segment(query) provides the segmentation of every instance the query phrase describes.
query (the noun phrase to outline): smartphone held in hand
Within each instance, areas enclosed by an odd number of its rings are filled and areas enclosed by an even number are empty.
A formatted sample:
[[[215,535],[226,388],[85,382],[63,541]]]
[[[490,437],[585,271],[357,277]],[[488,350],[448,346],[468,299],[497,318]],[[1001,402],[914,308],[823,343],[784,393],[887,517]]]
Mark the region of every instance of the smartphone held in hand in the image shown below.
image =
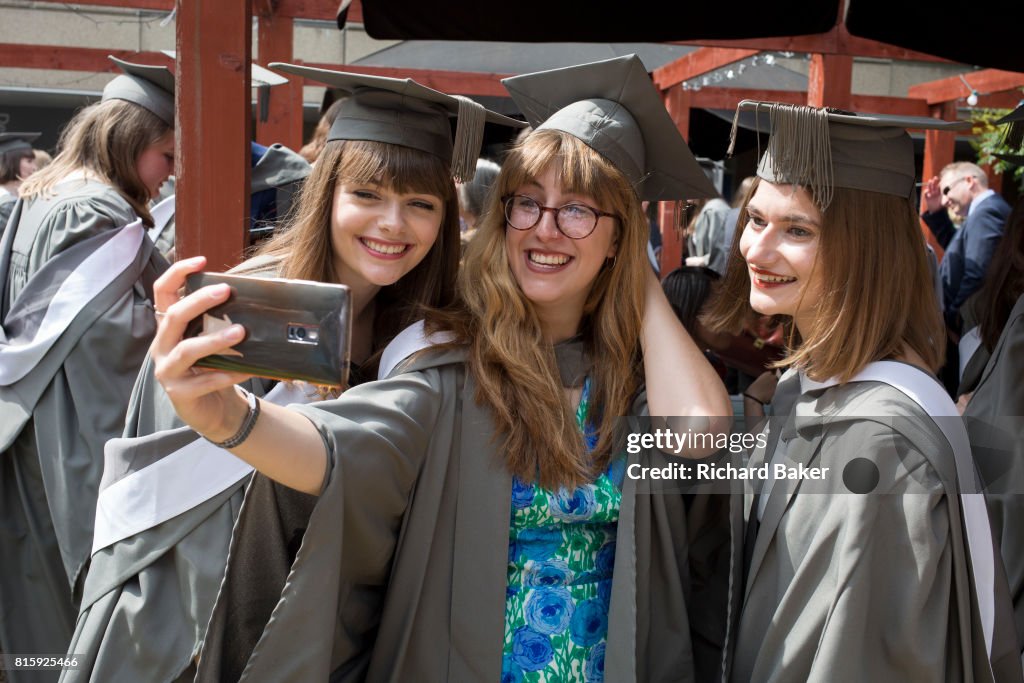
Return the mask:
[[[191,321],[186,331],[187,338],[217,332],[233,324],[241,324],[246,330],[245,338],[225,353],[204,357],[195,364],[202,367],[241,372],[252,375],[284,380],[299,380],[318,385],[336,387],[345,386],[349,364],[351,320],[350,292],[347,286],[300,280],[291,280],[210,273],[194,273],[186,278],[186,292],[191,293],[205,286],[226,283],[231,287],[231,294],[227,301],[210,309],[202,316]]]

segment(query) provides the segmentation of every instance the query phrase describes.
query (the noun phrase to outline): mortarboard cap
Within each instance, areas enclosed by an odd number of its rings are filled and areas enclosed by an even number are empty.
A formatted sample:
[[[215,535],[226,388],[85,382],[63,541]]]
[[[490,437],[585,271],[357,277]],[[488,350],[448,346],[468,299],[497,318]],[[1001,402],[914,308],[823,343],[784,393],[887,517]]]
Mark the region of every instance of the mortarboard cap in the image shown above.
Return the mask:
[[[554,129],[573,135],[613,163],[631,182],[642,200],[665,201],[718,196],[670,117],[641,60],[635,54],[607,60],[507,78],[502,81],[521,111],[535,130]]]
[[[103,90],[102,100],[118,99],[128,101],[145,108],[170,126],[174,126],[175,115],[174,102],[175,83],[173,74],[165,67],[130,63],[111,56],[107,57],[125,72],[111,80]]]
[[[33,146],[30,144],[42,134],[38,132],[27,133],[15,132],[8,132],[6,133],[0,133],[0,154],[17,151],[31,151]]]
[[[910,198],[914,192],[916,175],[912,142],[906,129],[927,129],[951,131],[970,129],[970,122],[953,122],[930,118],[857,113],[798,105],[744,100],[738,104],[729,150],[731,155],[740,111],[754,110],[760,128],[762,124],[761,115],[769,117],[765,128],[770,134],[767,150],[760,160],[757,171],[759,178],[778,184],[795,184],[812,189],[822,210],[830,204],[834,187],[876,192]]]
[[[257,64],[250,63],[250,78],[252,87],[271,87],[286,84],[289,80]],[[160,52],[172,59],[176,59],[176,50],[165,49]]]
[[[483,136],[483,125],[487,122],[519,128],[526,124],[490,111],[466,97],[449,95],[422,85],[410,79],[399,79],[323,69],[273,62],[270,67],[283,72],[308,78],[348,93],[328,134],[327,140],[357,140],[383,142],[413,148],[436,156],[451,166],[453,176],[464,182],[473,178]],[[456,135],[453,142],[449,118],[457,117]]]
[[[260,96],[258,101],[259,107],[259,122],[266,122],[269,117],[269,94],[270,88],[288,83],[287,79],[257,64],[250,63],[250,85],[258,90]],[[166,49],[160,51],[171,59],[176,61],[176,51]]]
[[[997,158],[1018,166],[1024,166],[1024,101],[1016,109],[995,122],[999,125],[1007,125],[1001,142],[1003,146],[1010,148],[1015,153],[993,154]]]

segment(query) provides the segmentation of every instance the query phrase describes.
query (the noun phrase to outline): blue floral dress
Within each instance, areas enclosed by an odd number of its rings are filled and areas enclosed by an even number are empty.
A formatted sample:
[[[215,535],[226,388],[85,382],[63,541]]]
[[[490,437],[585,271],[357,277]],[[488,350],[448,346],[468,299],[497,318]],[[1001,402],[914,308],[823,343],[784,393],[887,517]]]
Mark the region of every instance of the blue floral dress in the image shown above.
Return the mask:
[[[570,491],[563,489],[553,492],[513,477],[502,676],[502,683],[582,681],[603,681],[605,648],[617,526],[625,461],[618,457],[594,482]],[[597,435],[587,420],[591,384],[587,378],[576,417],[590,451],[596,445]]]

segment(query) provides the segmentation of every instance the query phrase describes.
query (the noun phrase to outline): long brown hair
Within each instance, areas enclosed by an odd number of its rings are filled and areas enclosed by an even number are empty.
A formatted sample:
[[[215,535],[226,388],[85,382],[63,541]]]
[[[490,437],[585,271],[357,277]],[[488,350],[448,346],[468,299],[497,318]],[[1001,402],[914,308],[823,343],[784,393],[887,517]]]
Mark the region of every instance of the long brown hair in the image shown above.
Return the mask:
[[[640,329],[644,306],[644,285],[650,269],[644,252],[648,227],[636,193],[626,178],[611,163],[573,136],[554,130],[536,131],[509,152],[479,223],[478,233],[470,243],[459,278],[459,301],[452,309],[428,316],[428,330],[446,329],[455,333],[455,343],[469,347],[469,368],[477,383],[476,401],[490,410],[503,441],[502,448],[507,469],[525,481],[538,481],[547,488],[572,487],[592,480],[611,458],[617,418],[628,414],[640,381]],[[505,238],[506,225],[501,198],[543,173],[552,163],[564,191],[599,199],[603,209],[617,215],[617,251],[597,275],[586,300],[580,329],[589,358],[595,359],[591,372],[590,420],[600,436],[594,452],[588,455],[570,405],[560,381],[553,345],[544,339],[540,322],[531,302],[523,294],[509,266]]]
[[[919,354],[931,370],[935,371],[943,364],[945,331],[932,283],[917,215],[910,201],[893,195],[835,187],[832,201],[823,213],[818,255],[813,272],[823,276],[823,290],[818,302],[808,302],[816,307],[813,325],[798,339],[794,330],[791,340],[792,352],[777,366],[796,366],[813,379],[820,381],[835,377],[844,382],[856,375],[866,364],[912,350]],[[731,266],[702,322],[714,331],[737,333],[753,312],[749,303],[751,281],[739,248],[740,236],[748,221],[747,206],[763,179],[756,179],[742,206],[737,233],[730,251]]]
[[[83,170],[93,175],[100,181],[110,185],[130,204],[135,212],[148,225],[152,226],[152,219],[147,207],[150,200],[149,190],[138,175],[136,164],[138,157],[145,149],[173,131],[171,127],[154,114],[135,103],[114,99],[94,103],[77,113],[62,133],[58,148],[59,152],[50,165],[34,174],[24,182],[19,191],[20,197],[31,198],[51,194],[54,186],[72,172]]]
[[[375,299],[376,307],[373,335],[375,355],[364,367],[371,371],[377,355],[395,335],[422,315],[425,307],[444,307],[453,301],[459,253],[458,208],[454,184],[447,167],[438,157],[410,148],[378,142],[358,141],[333,141],[327,143],[319,159],[305,183],[288,219],[288,225],[258,249],[257,255],[280,260],[280,277],[339,283],[331,241],[331,223],[334,198],[338,182],[374,183],[401,193],[425,193],[441,197],[444,203],[444,213],[437,239],[422,261],[396,283],[381,288]]]
[[[995,251],[978,296],[978,315],[981,335],[983,344],[990,352],[994,350],[1000,335],[1017,300],[1024,292],[1024,199],[1020,199],[1016,204],[1007,221],[1005,233]]]
[[[311,164],[315,164],[327,143],[327,138],[333,123],[337,117],[345,98],[334,101],[322,115],[309,141],[297,153]]]

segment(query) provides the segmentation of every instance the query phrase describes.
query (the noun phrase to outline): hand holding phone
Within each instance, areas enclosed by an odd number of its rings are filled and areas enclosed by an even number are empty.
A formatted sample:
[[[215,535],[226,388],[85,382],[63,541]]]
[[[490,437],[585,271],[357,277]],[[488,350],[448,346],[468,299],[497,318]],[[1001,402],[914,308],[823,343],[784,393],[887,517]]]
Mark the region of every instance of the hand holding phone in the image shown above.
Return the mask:
[[[351,325],[351,293],[346,286],[309,281],[276,279],[214,273],[192,273],[186,277],[186,292],[191,293],[205,286],[224,282],[231,287],[231,294],[227,301],[212,308],[188,324],[185,337],[216,333],[233,324],[241,324],[247,332],[244,340],[223,353],[201,358],[195,365],[282,380],[299,380],[322,386],[341,387],[346,383],[349,364]]]

